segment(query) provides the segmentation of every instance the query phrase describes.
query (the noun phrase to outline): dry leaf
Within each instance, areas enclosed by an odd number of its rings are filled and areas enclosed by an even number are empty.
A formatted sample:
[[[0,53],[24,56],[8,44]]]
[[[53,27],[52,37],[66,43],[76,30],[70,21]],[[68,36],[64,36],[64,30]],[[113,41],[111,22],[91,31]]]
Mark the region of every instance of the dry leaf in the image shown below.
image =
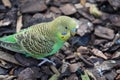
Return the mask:
[[[11,76],[13,75],[9,76],[3,79],[4,80],[12,80],[17,76]]]
[[[55,74],[60,75],[60,73],[56,68],[55,66],[51,65],[50,67]]]
[[[95,80],[97,80],[95,76],[94,77],[93,73],[86,69],[85,72],[91,77]]]
[[[93,49],[92,52],[93,54],[104,59],[108,59],[103,53],[103,52],[97,49]]]
[[[15,60],[14,56],[5,52],[0,51],[0,59],[2,59],[9,62],[19,65],[22,65],[20,64]]]
[[[81,76],[82,80],[90,80],[90,79],[87,72],[85,70],[83,75],[82,73]]]
[[[98,17],[102,15],[102,12],[99,10],[98,9],[96,6],[96,4],[95,6],[94,4],[90,6],[89,10],[90,14],[94,15],[94,16]]]
[[[78,3],[79,4],[75,4],[75,8],[78,9],[84,8],[83,7],[83,5],[82,5]]]
[[[64,61],[63,62],[61,69],[61,73],[64,73],[68,67],[69,63]]]
[[[112,57],[113,58],[111,59],[120,58],[120,51],[119,53],[118,51],[114,53]]]
[[[100,64],[96,64],[95,67],[101,71],[102,71],[102,74],[104,70],[105,71],[110,70],[117,65],[117,62],[114,60],[106,60],[108,61],[104,61],[104,62]]]
[[[120,80],[120,73],[116,78],[115,80]]]
[[[12,79],[16,77],[14,76],[4,75],[0,75],[0,80],[14,80]]]
[[[8,77],[10,75],[0,75],[0,80],[2,80]]]
[[[0,27],[7,26],[11,24],[11,21],[6,19],[2,20],[0,22]]]
[[[80,66],[79,63],[72,63],[74,64],[70,64],[69,67],[70,71],[72,72],[76,72]]]
[[[5,7],[6,6],[10,8],[12,7],[12,5],[10,1],[11,0],[2,0],[2,1]]]
[[[79,79],[76,74],[71,74],[73,75],[69,76],[67,80],[79,80]]]
[[[22,15],[18,17],[17,21],[16,32],[19,32],[21,29],[23,25],[22,22]]]
[[[53,76],[48,79],[51,80],[57,80],[59,76],[60,75],[54,74]]]
[[[80,0],[80,4],[84,6],[86,4],[86,0]]]

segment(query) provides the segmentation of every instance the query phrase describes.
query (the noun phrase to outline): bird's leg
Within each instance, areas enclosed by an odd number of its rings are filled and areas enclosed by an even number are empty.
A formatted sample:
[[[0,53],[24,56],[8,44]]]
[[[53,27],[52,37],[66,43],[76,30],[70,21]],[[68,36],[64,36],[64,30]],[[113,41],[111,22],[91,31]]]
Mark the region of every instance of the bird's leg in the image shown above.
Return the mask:
[[[55,66],[56,64],[52,61],[46,58],[41,58],[41,60],[44,60],[37,65],[40,66],[47,62],[48,62]]]

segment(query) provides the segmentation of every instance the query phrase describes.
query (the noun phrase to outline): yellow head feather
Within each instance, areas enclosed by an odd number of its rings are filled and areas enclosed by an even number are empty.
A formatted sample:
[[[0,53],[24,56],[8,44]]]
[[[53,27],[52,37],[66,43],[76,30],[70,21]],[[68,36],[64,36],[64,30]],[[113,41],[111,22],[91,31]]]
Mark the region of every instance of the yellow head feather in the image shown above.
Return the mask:
[[[76,28],[77,24],[74,19],[71,18],[66,16],[61,16],[59,17],[58,17],[54,20],[52,21],[52,25],[51,25],[54,30],[56,30],[57,34],[56,34],[62,41],[66,41],[67,40],[72,36],[74,36],[76,32]]]

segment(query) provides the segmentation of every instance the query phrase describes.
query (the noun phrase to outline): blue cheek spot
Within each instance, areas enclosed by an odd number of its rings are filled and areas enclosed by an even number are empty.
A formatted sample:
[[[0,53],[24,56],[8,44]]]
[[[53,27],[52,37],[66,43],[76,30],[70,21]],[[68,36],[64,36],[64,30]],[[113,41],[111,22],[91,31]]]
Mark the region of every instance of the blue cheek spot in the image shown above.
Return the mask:
[[[65,35],[67,34],[67,32],[63,32],[60,34]]]
[[[75,32],[78,30],[75,28],[74,28],[70,31]]]

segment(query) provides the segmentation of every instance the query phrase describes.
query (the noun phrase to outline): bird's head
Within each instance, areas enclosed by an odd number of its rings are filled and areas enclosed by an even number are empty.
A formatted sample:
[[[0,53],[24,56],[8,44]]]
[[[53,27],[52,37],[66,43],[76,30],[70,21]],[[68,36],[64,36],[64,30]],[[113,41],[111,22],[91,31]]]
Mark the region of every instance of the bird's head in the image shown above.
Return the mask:
[[[52,21],[54,25],[55,29],[56,27],[57,34],[56,34],[61,40],[65,41],[69,39],[70,37],[75,35],[76,33],[77,27],[76,29],[77,25],[77,24],[75,20],[69,17],[65,16],[59,16],[61,17],[57,17],[56,19]]]

